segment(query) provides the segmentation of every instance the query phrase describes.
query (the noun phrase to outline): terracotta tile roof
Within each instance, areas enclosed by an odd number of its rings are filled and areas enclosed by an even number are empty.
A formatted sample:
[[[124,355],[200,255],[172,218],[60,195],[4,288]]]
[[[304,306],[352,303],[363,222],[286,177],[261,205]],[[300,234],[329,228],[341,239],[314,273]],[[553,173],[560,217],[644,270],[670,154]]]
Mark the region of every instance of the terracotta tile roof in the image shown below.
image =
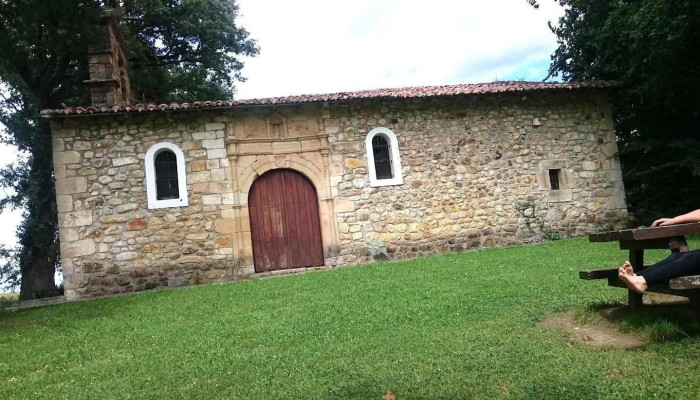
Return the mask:
[[[127,112],[152,112],[166,110],[177,110],[219,108],[309,103],[359,99],[400,98],[415,98],[494,93],[511,92],[523,92],[549,90],[569,90],[591,88],[611,88],[620,86],[618,81],[568,82],[566,83],[503,81],[490,83],[467,84],[379,89],[322,94],[300,95],[240,100],[216,101],[203,101],[163,104],[146,103],[122,107],[67,107],[60,109],[47,109],[41,111],[41,117],[47,117],[65,115],[105,114]]]

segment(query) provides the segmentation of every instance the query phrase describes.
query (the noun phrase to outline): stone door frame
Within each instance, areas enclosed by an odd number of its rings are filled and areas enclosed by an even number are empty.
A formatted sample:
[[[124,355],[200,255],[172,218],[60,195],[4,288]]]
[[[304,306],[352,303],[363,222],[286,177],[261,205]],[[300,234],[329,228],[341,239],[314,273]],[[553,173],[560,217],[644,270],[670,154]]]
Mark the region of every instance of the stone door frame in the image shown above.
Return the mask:
[[[231,168],[233,195],[233,220],[219,221],[216,228],[218,232],[231,234],[233,251],[236,262],[236,275],[245,275],[254,274],[252,240],[248,202],[249,192],[256,178],[268,171],[281,168],[295,170],[308,178],[315,188],[317,193],[325,266],[336,265],[340,242],[336,214],[336,197],[332,188],[329,164],[328,134],[319,135],[294,138],[255,138],[245,139],[228,136],[228,151]],[[341,206],[344,212],[347,206]]]

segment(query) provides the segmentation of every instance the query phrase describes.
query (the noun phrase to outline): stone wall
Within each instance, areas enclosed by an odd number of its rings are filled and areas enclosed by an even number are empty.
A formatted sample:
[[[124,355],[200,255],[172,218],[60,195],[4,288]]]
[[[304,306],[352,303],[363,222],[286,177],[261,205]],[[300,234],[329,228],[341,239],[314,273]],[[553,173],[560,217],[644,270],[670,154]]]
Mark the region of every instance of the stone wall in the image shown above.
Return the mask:
[[[157,286],[175,286],[234,277],[236,266],[232,252],[231,235],[216,229],[232,216],[233,193],[231,186],[231,170],[225,147],[225,124],[209,118],[171,120],[161,117],[147,118],[137,124],[123,118],[69,119],[53,122],[54,161],[61,247],[66,296],[70,298],[92,296],[153,288]],[[149,210],[146,195],[144,157],[149,147],[160,141],[169,141],[179,146],[185,154],[189,203],[187,207]]]
[[[52,119],[59,224],[66,294],[69,299],[152,288],[228,280],[254,272],[247,198],[251,186],[258,175],[275,168],[293,168],[307,176],[317,189],[326,265],[350,264],[378,259],[398,259],[445,251],[459,251],[483,247],[534,242],[557,232],[565,236],[579,236],[626,220],[624,193],[608,102],[604,92],[583,90],[438,98],[347,101],[320,104],[239,108],[226,110],[165,112],[110,116],[83,116]],[[189,206],[177,208],[147,209],[144,156],[152,144],[165,141],[178,145],[185,154]],[[390,129],[398,136],[404,184],[371,188],[366,165],[365,136],[376,126]],[[553,168],[561,170],[561,190],[550,191],[547,170]]]
[[[399,259],[446,251],[460,251],[482,247],[519,244],[542,240],[544,235],[582,236],[606,226],[622,226],[627,218],[623,185],[609,105],[605,93],[599,91],[541,92],[445,98],[400,100],[374,100],[331,104],[330,118],[324,121],[331,145],[332,160],[344,166],[338,196],[354,203],[354,211],[340,214],[339,225],[341,252],[345,263],[363,262],[375,258]],[[367,172],[364,139],[370,130],[379,126],[390,128],[398,137],[403,170],[404,185],[371,188]],[[549,190],[547,170],[551,167],[560,168],[564,187],[556,191]]]

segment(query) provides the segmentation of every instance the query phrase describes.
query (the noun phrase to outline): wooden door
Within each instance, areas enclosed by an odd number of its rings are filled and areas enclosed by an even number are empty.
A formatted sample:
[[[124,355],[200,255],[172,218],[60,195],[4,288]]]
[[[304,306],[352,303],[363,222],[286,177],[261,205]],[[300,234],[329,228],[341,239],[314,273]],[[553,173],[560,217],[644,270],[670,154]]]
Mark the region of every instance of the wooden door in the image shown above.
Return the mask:
[[[255,180],[250,190],[248,202],[250,217],[255,272],[324,265],[317,194],[313,184],[300,173],[287,169],[277,169],[265,173]]]

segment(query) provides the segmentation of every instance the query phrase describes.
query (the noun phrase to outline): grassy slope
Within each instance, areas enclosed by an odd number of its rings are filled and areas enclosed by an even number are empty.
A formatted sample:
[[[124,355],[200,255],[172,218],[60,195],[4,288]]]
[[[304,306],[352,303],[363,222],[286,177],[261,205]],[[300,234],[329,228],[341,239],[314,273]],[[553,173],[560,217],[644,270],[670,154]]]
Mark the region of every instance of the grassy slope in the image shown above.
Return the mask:
[[[625,256],[614,244],[591,244],[579,239],[534,246],[439,256],[398,263],[384,263],[295,276],[145,294],[0,314],[0,393],[2,398],[339,398],[378,399],[389,388],[399,399],[416,398],[570,398],[700,398],[700,342],[697,335],[678,341],[655,343],[639,350],[601,350],[570,343],[558,332],[540,330],[534,323],[544,315],[573,307],[581,309],[594,303],[620,300],[623,291],[606,287],[603,282],[578,281],[578,269],[619,265]]]

